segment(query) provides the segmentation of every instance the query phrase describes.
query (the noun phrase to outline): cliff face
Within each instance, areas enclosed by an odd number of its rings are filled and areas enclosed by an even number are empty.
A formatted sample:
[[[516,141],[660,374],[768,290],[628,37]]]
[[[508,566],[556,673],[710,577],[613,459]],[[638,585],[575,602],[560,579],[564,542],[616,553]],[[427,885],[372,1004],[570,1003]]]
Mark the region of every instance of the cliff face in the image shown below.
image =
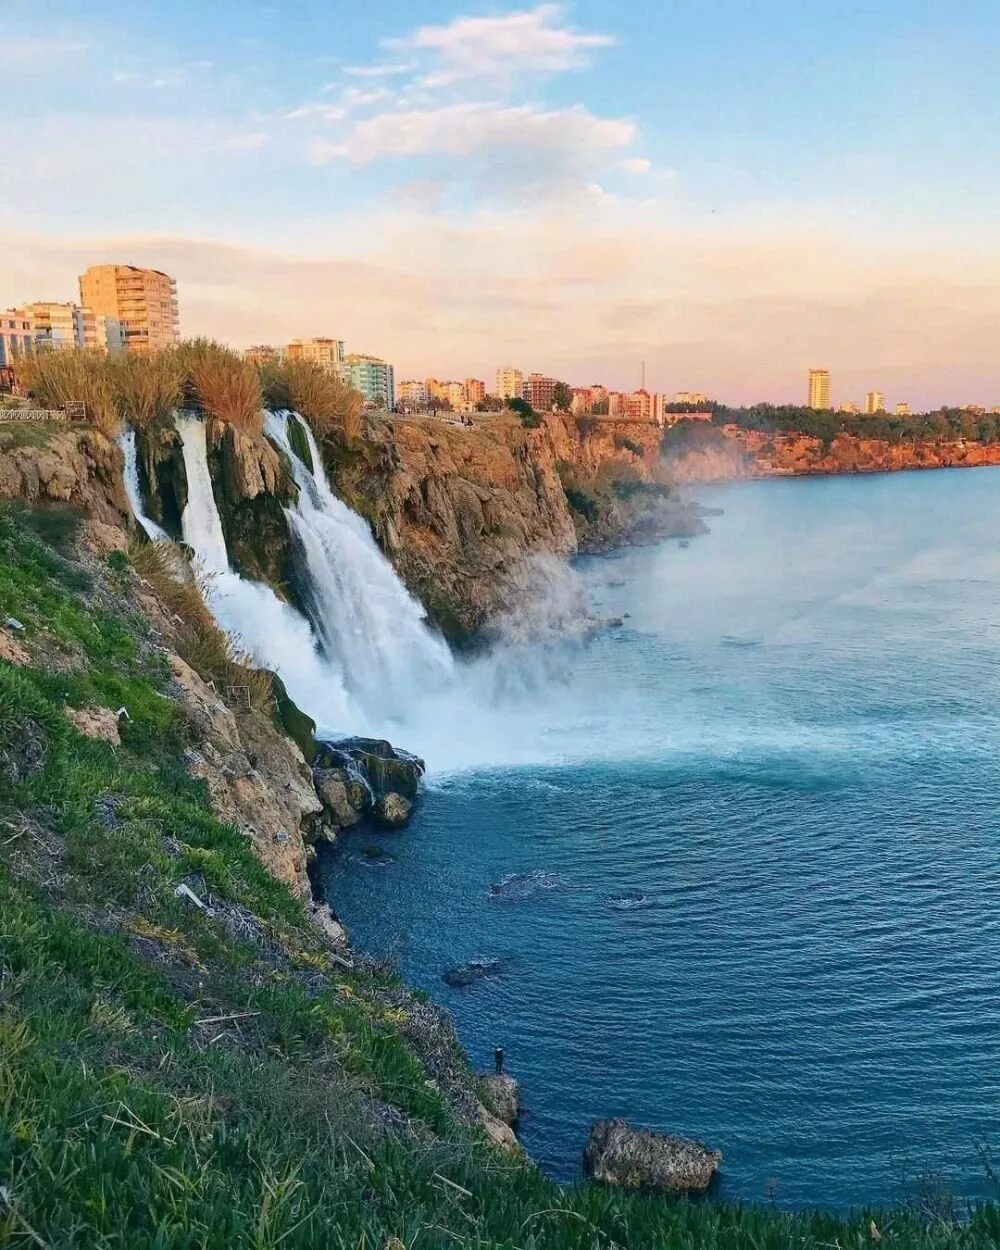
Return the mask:
[[[44,502],[73,504],[104,524],[124,526],[129,523],[131,515],[122,480],[123,456],[118,446],[95,430],[38,426],[17,426],[7,430],[0,428],[0,498],[21,499],[29,503]]]
[[[674,480],[684,483],[711,482],[778,476],[827,475],[893,471],[911,469],[1000,465],[1000,444],[986,444],[950,439],[894,444],[879,439],[864,439],[842,433],[827,445],[817,438],[798,434],[773,434],[726,425],[720,429],[712,427],[686,445],[666,450],[664,466]]]

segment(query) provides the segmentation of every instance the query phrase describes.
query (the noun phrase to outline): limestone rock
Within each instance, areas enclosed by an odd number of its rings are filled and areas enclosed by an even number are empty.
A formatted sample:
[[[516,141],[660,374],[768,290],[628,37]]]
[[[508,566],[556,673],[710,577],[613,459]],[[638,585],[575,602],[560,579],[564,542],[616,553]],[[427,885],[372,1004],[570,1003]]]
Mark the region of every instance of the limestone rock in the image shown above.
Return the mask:
[[[412,804],[406,797],[394,792],[390,792],[378,800],[375,809],[375,815],[377,820],[390,827],[397,828],[403,826],[408,820],[412,811]]]
[[[332,945],[336,947],[346,947],[348,943],[347,934],[345,929],[326,903],[314,902],[309,907],[309,915],[314,924],[320,928]]]
[[[517,1123],[520,1113],[520,1095],[517,1081],[507,1073],[498,1075],[484,1072],[479,1074],[479,1082],[482,1090],[484,1103],[496,1117],[506,1124],[512,1127]]]
[[[698,1142],[631,1126],[623,1119],[600,1120],[592,1126],[583,1157],[585,1174],[594,1180],[630,1189],[644,1189],[670,1193],[700,1192],[706,1190],[722,1159],[721,1152]]]
[[[52,429],[42,446],[11,447],[0,456],[0,498],[20,498],[29,503],[46,502],[68,503],[85,511],[89,517],[109,526],[123,528],[129,524],[130,511],[122,480],[123,454],[114,442],[93,429]]]
[[[113,552],[127,550],[128,544],[128,537],[121,527],[94,520],[90,520],[84,525],[81,536],[85,549],[98,556],[106,556]]]
[[[108,742],[115,746],[120,745],[118,715],[108,708],[93,706],[82,708],[66,708],[66,715],[79,732],[92,739]]]
[[[492,1143],[502,1149],[516,1151],[520,1149],[516,1136],[512,1128],[495,1116],[484,1107],[480,1105],[481,1122],[487,1136]]]
[[[371,800],[370,791],[358,777],[345,768],[316,768],[313,774],[315,786],[323,805],[335,825],[339,828],[351,827],[360,820],[369,806]]]

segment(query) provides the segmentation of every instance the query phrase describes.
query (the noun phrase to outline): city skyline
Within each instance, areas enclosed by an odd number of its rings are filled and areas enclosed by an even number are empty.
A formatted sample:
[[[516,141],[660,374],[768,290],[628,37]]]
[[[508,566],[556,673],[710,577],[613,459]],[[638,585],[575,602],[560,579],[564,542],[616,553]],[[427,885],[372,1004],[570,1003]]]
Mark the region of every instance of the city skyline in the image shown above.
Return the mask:
[[[154,13],[60,0],[45,9],[16,0],[8,7],[0,65],[26,125],[9,133],[8,178],[0,192],[0,306],[76,298],[66,276],[119,257],[176,275],[185,306],[185,331],[234,343],[287,342],[327,326],[395,363],[398,377],[419,376],[444,342],[454,376],[492,377],[498,361],[528,358],[548,376],[602,379],[623,391],[637,387],[644,359],[650,390],[681,384],[732,401],[798,402],[808,362],[823,359],[845,394],[864,395],[872,383],[922,409],[947,400],[989,403],[1000,390],[994,340],[1000,313],[1000,264],[991,194],[1000,175],[983,154],[993,149],[999,113],[988,50],[1000,23],[995,6],[971,0],[957,13],[890,0],[873,14],[769,0],[748,17],[733,0],[711,10],[578,3],[501,6],[433,0],[340,14],[334,32],[317,0],[303,0],[291,16],[272,6],[177,2]],[[963,92],[928,92],[926,83],[959,79]]]

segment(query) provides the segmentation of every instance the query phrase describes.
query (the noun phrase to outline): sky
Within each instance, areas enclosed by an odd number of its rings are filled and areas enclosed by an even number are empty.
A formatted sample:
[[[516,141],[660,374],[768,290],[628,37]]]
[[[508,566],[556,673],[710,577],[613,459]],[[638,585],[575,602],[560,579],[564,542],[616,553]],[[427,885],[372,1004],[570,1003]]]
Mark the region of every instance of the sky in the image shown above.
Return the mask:
[[[591,0],[516,6],[473,0],[281,0],[161,0],[153,6],[96,0],[0,0],[4,175],[0,179],[0,306],[76,296],[76,275],[89,264],[116,261],[160,267],[177,277],[183,334],[207,334],[239,346],[324,334],[393,361],[397,377],[485,377],[506,363],[584,384],[638,387],[643,360],[650,390],[700,390],[729,401],[802,402],[809,366],[831,369],[834,401],[860,400],[870,388],[923,408],[945,402],[1000,404],[1000,93],[995,89],[1000,7],[995,0]]]

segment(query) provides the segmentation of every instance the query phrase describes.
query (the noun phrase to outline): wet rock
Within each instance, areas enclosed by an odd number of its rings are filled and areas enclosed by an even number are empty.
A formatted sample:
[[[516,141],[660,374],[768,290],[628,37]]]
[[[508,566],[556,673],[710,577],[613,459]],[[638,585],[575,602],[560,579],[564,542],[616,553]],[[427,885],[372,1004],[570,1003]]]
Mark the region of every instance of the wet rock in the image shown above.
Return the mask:
[[[520,1113],[520,1096],[518,1083],[513,1077],[507,1074],[482,1073],[478,1074],[484,1105],[502,1122],[512,1127],[517,1123]]]
[[[367,784],[371,791],[372,806],[391,791],[413,801],[416,797],[425,768],[424,761],[404,750],[396,748],[386,740],[353,737],[339,740],[320,741],[317,745],[316,766],[320,768],[347,768]]]
[[[629,1189],[643,1189],[669,1193],[701,1192],[707,1188],[722,1160],[722,1152],[695,1141],[631,1126],[623,1119],[600,1120],[592,1126],[583,1157],[584,1172],[591,1179]]]
[[[358,823],[371,805],[371,793],[364,781],[354,772],[342,767],[329,769],[315,768],[313,773],[316,789],[325,809],[337,827],[346,828]]]
[[[393,828],[399,828],[407,822],[412,812],[412,804],[406,797],[394,792],[390,792],[378,800],[374,813],[377,820],[386,825]]]
[[[538,869],[530,872],[510,874],[489,886],[489,896],[498,901],[517,901],[531,896],[540,891],[548,891],[562,888],[565,884],[561,878],[544,870]]]
[[[486,957],[480,957],[470,960],[464,964],[455,966],[446,970],[443,974],[443,979],[446,984],[454,988],[466,988],[485,979],[497,976],[503,970],[504,961],[498,958]]]
[[[607,897],[607,905],[617,910],[630,910],[643,907],[649,902],[647,896],[638,890],[626,890],[619,894]]]

